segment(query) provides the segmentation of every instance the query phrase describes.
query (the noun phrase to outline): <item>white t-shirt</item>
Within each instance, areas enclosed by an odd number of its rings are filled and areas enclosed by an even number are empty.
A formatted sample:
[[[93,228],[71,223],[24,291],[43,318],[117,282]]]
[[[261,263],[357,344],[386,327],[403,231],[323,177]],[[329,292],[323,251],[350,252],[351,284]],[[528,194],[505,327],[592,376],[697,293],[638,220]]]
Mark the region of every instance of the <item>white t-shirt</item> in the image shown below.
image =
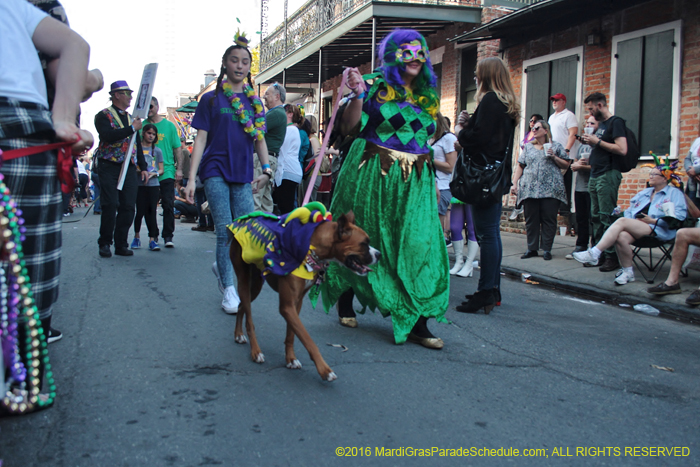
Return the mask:
[[[80,161],[77,161],[77,169],[78,167],[79,174],[83,174],[88,175],[85,165]]]
[[[43,12],[25,0],[0,0],[0,7],[0,71],[0,96],[17,99],[22,101],[36,103],[48,107],[45,79],[37,51],[31,40],[37,26],[47,15]]]
[[[565,147],[568,140],[570,128],[578,128],[578,123],[575,114],[567,109],[551,115],[548,120],[548,123],[551,129],[552,137],[553,141],[558,142]],[[579,145],[578,140],[575,140],[574,144],[570,149],[570,154],[573,156],[578,153]]]
[[[299,160],[299,154],[301,142],[298,127],[292,124],[287,126],[284,142],[279,150],[277,170],[275,176],[275,182],[277,186],[281,185],[283,179],[291,180],[298,183],[301,182],[303,173],[302,174],[301,164]]]
[[[439,140],[431,145],[434,151],[434,159],[438,161],[445,162],[446,160],[446,154],[455,151],[454,143],[458,140],[453,133],[445,133]],[[449,184],[452,178],[452,173],[448,174],[436,169],[436,175],[437,185],[439,190],[445,190],[449,189]]]

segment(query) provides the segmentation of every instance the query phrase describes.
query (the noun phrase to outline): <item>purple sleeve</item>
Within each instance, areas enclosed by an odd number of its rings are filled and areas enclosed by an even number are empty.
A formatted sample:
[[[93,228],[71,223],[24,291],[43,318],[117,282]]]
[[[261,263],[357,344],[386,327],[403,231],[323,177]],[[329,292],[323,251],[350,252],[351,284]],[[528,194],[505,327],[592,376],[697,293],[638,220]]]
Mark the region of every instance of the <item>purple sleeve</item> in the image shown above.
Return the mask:
[[[210,102],[212,97],[214,93],[210,92],[203,95],[199,102],[192,121],[192,127],[199,130],[210,131],[210,122],[211,106]]]

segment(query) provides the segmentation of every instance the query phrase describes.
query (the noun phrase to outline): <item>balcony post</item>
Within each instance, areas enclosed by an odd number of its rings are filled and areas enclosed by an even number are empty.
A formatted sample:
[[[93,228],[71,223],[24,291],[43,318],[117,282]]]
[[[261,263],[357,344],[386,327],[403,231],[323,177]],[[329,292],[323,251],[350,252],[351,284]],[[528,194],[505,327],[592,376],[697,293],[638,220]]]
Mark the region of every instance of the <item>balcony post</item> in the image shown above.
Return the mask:
[[[370,50],[371,56],[371,71],[369,72],[374,72],[375,68],[375,61],[376,39],[377,17],[373,15],[372,20],[372,31],[371,52]]]
[[[317,102],[318,100],[317,109],[317,137],[320,133],[321,119],[321,109],[323,101],[322,96],[322,46],[319,50],[319,68],[318,85]]]

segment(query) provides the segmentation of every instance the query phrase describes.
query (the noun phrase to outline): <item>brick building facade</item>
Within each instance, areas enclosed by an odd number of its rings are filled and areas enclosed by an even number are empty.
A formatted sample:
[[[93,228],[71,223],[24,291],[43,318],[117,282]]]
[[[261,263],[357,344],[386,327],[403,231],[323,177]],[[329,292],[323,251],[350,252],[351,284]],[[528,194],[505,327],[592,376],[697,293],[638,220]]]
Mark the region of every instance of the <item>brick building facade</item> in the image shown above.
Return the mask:
[[[502,50],[504,60],[508,63],[516,93],[522,97],[525,61],[559,52],[583,47],[583,74],[581,95],[577,96],[581,107],[584,97],[594,92],[603,92],[611,101],[613,49],[613,41],[615,37],[639,31],[680,22],[681,51],[678,101],[679,113],[674,125],[675,134],[670,135],[676,142],[670,156],[684,160],[692,143],[700,134],[700,2],[693,0],[654,0],[579,24],[573,24],[558,31]],[[644,187],[649,170],[637,168],[624,175],[620,188],[618,201],[623,208],[627,206],[631,197]],[[579,116],[585,116],[582,108]],[[643,157],[645,152],[641,147]]]

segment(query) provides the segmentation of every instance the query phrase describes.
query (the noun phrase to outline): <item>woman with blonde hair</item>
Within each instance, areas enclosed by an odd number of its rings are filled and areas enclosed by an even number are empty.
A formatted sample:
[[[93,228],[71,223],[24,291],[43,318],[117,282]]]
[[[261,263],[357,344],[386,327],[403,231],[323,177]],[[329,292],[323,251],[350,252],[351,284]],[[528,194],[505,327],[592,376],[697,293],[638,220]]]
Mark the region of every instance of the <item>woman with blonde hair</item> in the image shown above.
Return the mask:
[[[525,146],[519,157],[513,180],[512,193],[517,195],[517,206],[523,205],[526,224],[527,244],[528,250],[520,259],[526,259],[538,256],[538,249],[544,250],[543,260],[552,260],[551,251],[557,227],[557,215],[560,203],[567,200],[564,178],[560,170],[567,169],[572,162],[563,146],[557,142],[552,142],[550,128],[543,119],[535,123],[532,128],[535,138]],[[545,144],[551,145],[545,149]]]
[[[520,118],[520,108],[513,90],[508,71],[503,61],[496,57],[490,57],[478,62],[476,72],[477,89],[476,100],[478,105],[471,118],[465,110],[460,115],[455,129],[460,144],[467,155],[478,158],[479,162],[487,165],[510,164],[511,160],[514,129]],[[472,206],[472,210],[476,233],[480,248],[481,268],[477,292],[471,296],[469,300],[456,308],[460,312],[474,313],[483,308],[487,314],[500,300],[500,269],[502,257],[502,246],[500,234],[500,221],[502,205],[500,201],[488,206]]]

